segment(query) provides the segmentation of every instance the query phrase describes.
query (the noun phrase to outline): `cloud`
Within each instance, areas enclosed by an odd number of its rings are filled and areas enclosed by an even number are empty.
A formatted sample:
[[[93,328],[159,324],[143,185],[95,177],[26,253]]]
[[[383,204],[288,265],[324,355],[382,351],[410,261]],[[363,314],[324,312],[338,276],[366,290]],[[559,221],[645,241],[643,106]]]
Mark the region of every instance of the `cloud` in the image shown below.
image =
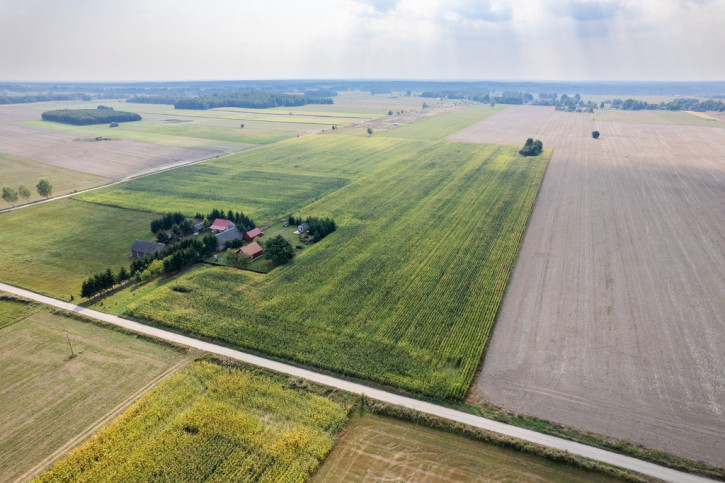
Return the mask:
[[[591,21],[608,20],[616,16],[623,8],[623,4],[613,1],[599,1],[571,0],[571,1],[554,4],[551,9],[553,13],[570,18],[574,20],[587,22]]]
[[[387,12],[393,10],[395,10],[400,3],[400,0],[355,0],[355,2],[361,4],[366,5],[371,7],[375,10],[381,12]]]
[[[489,22],[507,22],[512,20],[513,16],[513,10],[510,3],[506,2],[489,1],[483,0],[481,1],[471,1],[448,3],[446,10],[447,13],[459,18],[464,21],[474,21],[483,20]]]

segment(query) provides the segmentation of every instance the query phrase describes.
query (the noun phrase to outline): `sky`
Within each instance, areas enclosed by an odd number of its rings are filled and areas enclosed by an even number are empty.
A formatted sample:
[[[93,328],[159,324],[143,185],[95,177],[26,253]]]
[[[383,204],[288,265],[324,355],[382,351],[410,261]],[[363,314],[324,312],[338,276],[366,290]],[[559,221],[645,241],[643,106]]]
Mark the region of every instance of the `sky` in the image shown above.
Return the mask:
[[[612,80],[725,81],[725,0],[264,0],[0,0],[0,81],[104,81],[308,79],[573,80]]]

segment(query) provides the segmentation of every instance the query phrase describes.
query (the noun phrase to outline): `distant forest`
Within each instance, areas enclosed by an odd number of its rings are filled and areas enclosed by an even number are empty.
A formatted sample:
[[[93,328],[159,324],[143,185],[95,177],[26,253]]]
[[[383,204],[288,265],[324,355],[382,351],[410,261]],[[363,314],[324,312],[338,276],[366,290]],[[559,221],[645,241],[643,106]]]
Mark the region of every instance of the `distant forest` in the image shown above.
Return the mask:
[[[91,96],[83,94],[37,94],[39,95],[5,96],[0,96],[0,104],[16,104],[40,102],[76,100],[81,100],[88,101],[93,100]]]
[[[203,110],[224,107],[255,108],[256,109],[278,107],[301,106],[307,104],[332,104],[333,100],[328,97],[309,97],[304,95],[260,92],[249,93],[227,92],[204,96],[180,98],[165,96],[135,96],[126,100],[131,103],[152,103],[173,104],[176,109],[186,109]]]
[[[548,106],[555,106],[558,110],[573,111],[585,111],[592,112],[596,107],[603,108],[608,106],[614,109],[627,110],[669,110],[673,111],[686,110],[699,112],[710,111],[725,111],[725,102],[713,99],[709,99],[702,101],[692,98],[680,98],[669,102],[651,103],[629,99],[624,100],[616,99],[603,101],[599,105],[591,101],[584,102],[579,93],[572,96],[565,94],[558,95],[554,93],[539,93],[537,98],[528,92],[506,91],[497,96],[478,92],[446,90],[442,91],[424,91],[420,97],[437,98],[445,98],[455,100],[466,100],[487,103],[512,104],[516,105],[525,104]]]
[[[111,108],[106,108],[100,105],[98,109],[67,109],[55,110],[43,112],[41,116],[43,120],[75,125],[83,125],[100,124],[116,122],[124,122],[139,121],[142,119],[140,115],[136,113],[121,111],[116,111]]]

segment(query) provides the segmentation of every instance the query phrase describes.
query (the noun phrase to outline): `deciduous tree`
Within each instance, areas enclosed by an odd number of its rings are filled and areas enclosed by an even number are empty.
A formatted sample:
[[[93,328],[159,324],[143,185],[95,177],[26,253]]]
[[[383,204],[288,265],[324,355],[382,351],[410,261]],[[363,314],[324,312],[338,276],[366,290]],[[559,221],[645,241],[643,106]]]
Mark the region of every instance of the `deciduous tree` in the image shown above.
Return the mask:
[[[16,200],[17,202],[18,197],[18,193],[13,189],[9,187],[3,187],[2,190],[2,197],[6,202],[11,204],[13,207]]]
[[[42,196],[49,198],[52,193],[52,186],[49,181],[45,179],[41,179],[36,186],[37,192]]]

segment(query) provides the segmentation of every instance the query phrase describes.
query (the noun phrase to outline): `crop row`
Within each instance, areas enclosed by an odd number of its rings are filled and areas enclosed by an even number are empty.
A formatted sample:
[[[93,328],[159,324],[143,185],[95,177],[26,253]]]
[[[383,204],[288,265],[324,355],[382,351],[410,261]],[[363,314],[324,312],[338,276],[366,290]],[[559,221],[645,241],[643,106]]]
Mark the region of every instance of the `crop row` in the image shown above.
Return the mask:
[[[464,398],[491,332],[528,217],[546,166],[546,158],[524,159],[511,147],[445,143],[420,144],[413,155],[390,162],[377,161],[379,170],[348,185],[304,210],[302,215],[333,216],[340,228],[321,243],[300,254],[292,265],[263,276],[222,269],[197,270],[180,278],[187,290],[183,294],[164,287],[128,307],[130,315],[320,367],[440,397]]]
[[[299,481],[310,475],[330,450],[337,434],[347,420],[348,408],[342,404],[314,394],[285,387],[278,381],[233,368],[225,368],[209,362],[197,362],[165,381],[156,389],[144,397],[110,425],[95,435],[40,477],[40,481],[240,481]]]

